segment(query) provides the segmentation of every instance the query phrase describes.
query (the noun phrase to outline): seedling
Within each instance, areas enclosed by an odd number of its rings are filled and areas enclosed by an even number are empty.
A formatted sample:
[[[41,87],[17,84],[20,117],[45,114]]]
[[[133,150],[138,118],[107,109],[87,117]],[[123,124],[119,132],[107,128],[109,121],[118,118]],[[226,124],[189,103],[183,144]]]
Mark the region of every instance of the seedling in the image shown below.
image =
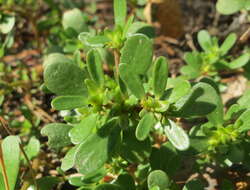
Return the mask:
[[[169,177],[173,175],[178,168],[165,171],[157,166],[157,161],[154,160],[155,151],[151,151],[154,143],[154,134],[161,133],[169,139],[168,144],[163,149],[178,157],[177,151],[183,151],[188,149],[190,145],[189,138],[185,131],[178,123],[178,118],[191,118],[202,117],[213,112],[217,109],[218,97],[216,90],[209,84],[205,82],[196,83],[191,85],[188,81],[181,79],[174,79],[168,78],[168,60],[162,56],[153,60],[153,42],[148,36],[142,33],[132,33],[128,32],[133,23],[133,16],[126,19],[126,0],[114,0],[115,25],[114,29],[106,29],[96,35],[84,32],[79,35],[79,39],[83,42],[84,47],[89,47],[84,61],[77,61],[65,55],[57,53],[48,55],[44,62],[44,84],[43,89],[57,95],[52,102],[52,107],[57,110],[67,110],[69,114],[64,117],[65,123],[52,123],[45,126],[41,131],[42,135],[48,136],[48,145],[58,152],[65,147],[69,148],[62,162],[61,168],[64,172],[74,167],[82,176],[68,179],[71,184],[86,189],[138,189],[147,187],[151,189],[171,189],[177,185]],[[113,52],[115,64],[111,65],[111,72],[104,72],[103,67],[104,60],[100,53],[100,48]],[[129,175],[132,171],[127,168],[136,164],[138,179]],[[113,176],[110,183],[107,179],[110,175]],[[145,170],[145,176],[139,173]],[[161,159],[168,159],[167,156]]]
[[[181,73],[187,77],[187,78],[192,79],[197,78],[201,76],[211,76],[215,78],[219,76],[221,70],[222,71],[235,70],[241,68],[249,62],[250,56],[248,52],[244,53],[237,58],[233,59],[232,56],[228,55],[230,50],[236,42],[237,38],[236,34],[233,33],[229,34],[220,46],[217,37],[211,37],[209,33],[205,30],[201,30],[198,34],[198,41],[203,51],[201,52],[195,51],[186,53],[184,56],[185,62],[186,60],[187,65],[181,68]]]

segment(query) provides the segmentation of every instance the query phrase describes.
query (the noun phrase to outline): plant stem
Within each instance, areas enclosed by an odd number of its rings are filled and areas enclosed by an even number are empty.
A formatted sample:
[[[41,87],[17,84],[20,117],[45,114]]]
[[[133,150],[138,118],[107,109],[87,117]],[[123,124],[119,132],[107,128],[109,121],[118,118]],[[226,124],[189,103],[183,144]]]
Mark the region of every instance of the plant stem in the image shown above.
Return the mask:
[[[5,186],[6,190],[10,190],[8,179],[8,178],[5,165],[4,162],[3,154],[1,142],[0,144],[0,164],[2,168],[4,181]]]
[[[35,173],[32,167],[32,166],[31,162],[26,153],[23,147],[22,142],[20,142],[19,147],[20,145],[20,149],[26,160],[30,169],[31,175],[32,175],[32,179],[34,183],[35,187],[36,190],[39,190],[37,182],[35,178]],[[10,135],[14,135],[9,127],[7,122],[0,116],[0,122],[3,127],[8,134]],[[8,188],[7,190],[9,190]]]
[[[118,50],[116,48],[114,51],[115,64],[116,72],[117,79],[119,75],[119,68],[120,58],[120,54]]]

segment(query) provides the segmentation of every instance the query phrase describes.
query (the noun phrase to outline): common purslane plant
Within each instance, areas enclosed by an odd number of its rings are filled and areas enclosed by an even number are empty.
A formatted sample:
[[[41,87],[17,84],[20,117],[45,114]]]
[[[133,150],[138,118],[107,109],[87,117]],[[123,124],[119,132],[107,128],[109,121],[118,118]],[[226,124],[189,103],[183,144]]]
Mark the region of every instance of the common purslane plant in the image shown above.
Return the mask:
[[[45,126],[41,132],[43,136],[48,136],[48,146],[57,151],[66,150],[66,156],[62,159],[61,170],[65,172],[74,167],[80,175],[68,178],[69,183],[80,188],[77,189],[118,190],[148,189],[153,190],[180,189],[173,179],[181,166],[182,154],[192,149],[199,150],[195,148],[195,142],[201,137],[205,136],[208,143],[208,152],[200,151],[203,155],[213,156],[222,145],[229,143],[233,143],[239,139],[241,135],[245,135],[245,131],[240,129],[244,128],[244,112],[233,125],[232,113],[228,120],[223,118],[223,108],[216,84],[209,78],[202,79],[198,82],[192,83],[180,78],[168,78],[168,60],[164,57],[153,58],[153,42],[148,33],[144,31],[131,29],[134,25],[132,16],[126,19],[127,9],[125,0],[114,0],[115,25],[113,29],[106,29],[102,32],[94,33],[84,32],[79,34],[79,38],[83,45],[72,57],[59,53],[54,53],[46,56],[44,63],[44,81],[43,90],[56,95],[51,104],[54,109],[66,112],[63,123],[52,123]],[[180,119],[194,119],[207,116],[209,123],[196,128],[200,130],[207,126],[212,125],[204,135],[199,135],[199,131],[192,130],[189,135],[181,126]],[[182,189],[203,189],[204,187],[199,180],[191,180]],[[224,55],[231,48],[234,34],[222,49]],[[108,63],[102,53],[104,51],[113,53],[112,62]],[[203,42],[205,50],[210,50],[211,38]],[[217,135],[226,131],[223,137]],[[167,137],[167,142],[161,139]]]
[[[203,51],[201,52],[196,51],[185,53],[184,58],[187,64],[181,68],[181,73],[189,79],[193,79],[197,78],[201,76],[205,76],[218,77],[220,71],[224,71],[233,70],[241,68],[249,62],[250,56],[248,52],[244,53],[237,58],[233,58],[228,54],[230,50],[236,42],[237,38],[236,34],[232,33],[228,35],[222,44],[219,44],[217,37],[211,37],[209,33],[205,30],[201,30],[197,36],[199,45],[200,45]]]

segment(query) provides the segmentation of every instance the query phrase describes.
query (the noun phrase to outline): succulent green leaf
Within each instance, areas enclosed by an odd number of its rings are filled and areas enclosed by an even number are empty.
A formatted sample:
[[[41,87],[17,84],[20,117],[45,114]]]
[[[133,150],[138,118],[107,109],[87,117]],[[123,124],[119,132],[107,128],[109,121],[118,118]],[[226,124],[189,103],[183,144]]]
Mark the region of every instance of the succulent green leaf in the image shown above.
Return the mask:
[[[71,28],[72,29],[78,33],[84,32],[88,30],[88,29],[85,18],[84,19],[84,14],[79,9],[75,8],[74,9],[66,11],[63,15],[62,22],[63,28],[66,30]]]
[[[224,109],[223,105],[222,100],[220,96],[216,96],[218,97],[214,97],[216,102],[216,109],[212,112],[207,115],[208,120],[212,123],[217,126],[220,125],[222,125],[224,121],[223,118],[224,113],[223,112],[223,107]]]
[[[129,36],[135,34],[143,34],[145,35],[149,38],[154,38],[155,36],[155,30],[153,26],[144,22],[135,22],[131,24],[128,30],[127,35]]]
[[[193,179],[195,180],[192,180],[186,183],[184,187],[183,186],[183,190],[204,190],[205,186],[202,184],[200,180]]]
[[[88,32],[83,32],[78,35],[78,38],[85,46],[95,48],[102,47],[107,43],[111,41],[109,38],[103,35],[98,35],[92,36],[94,35]]]
[[[121,51],[121,54],[120,63],[124,63],[128,64],[131,68],[134,74],[140,74],[144,75],[147,71],[152,63],[153,49],[153,42],[146,36],[142,34],[134,34],[136,35],[129,36],[126,41],[125,40],[124,46]]]
[[[231,33],[231,35],[230,33],[220,47],[220,50],[222,55],[226,55],[228,52],[233,46],[236,42],[237,38],[237,35],[235,33]]]
[[[189,148],[190,144],[189,138],[185,131],[174,122],[170,120],[169,119],[169,124],[164,127],[164,129],[165,133],[169,140],[173,145],[173,146],[179,150],[184,151],[182,150],[187,150]]]
[[[2,148],[3,157],[7,175],[10,190],[14,190],[16,185],[17,177],[19,172],[20,156],[20,141],[19,137],[15,136],[8,136],[3,140],[1,144]],[[0,169],[0,187],[1,189],[5,189],[3,178],[2,166]]]
[[[248,1],[249,0],[218,0],[216,7],[219,12],[223,14],[227,15],[235,13],[240,10],[244,8]]]
[[[56,62],[60,62],[61,64],[68,63],[72,63],[74,62],[63,54],[59,53],[52,53],[50,54],[44,58],[43,66],[44,68],[45,69],[47,65],[48,65],[52,64]]]
[[[40,144],[39,140],[38,140],[34,137],[32,137],[29,141],[29,142],[24,148],[25,151],[27,155],[30,160],[36,156],[37,156],[40,151]]]
[[[144,163],[147,159],[149,156],[151,152],[151,144],[149,138],[143,141],[138,141],[135,135],[135,131],[131,129],[130,129],[123,132],[123,138],[122,143],[120,149],[120,153],[121,157],[131,163]]]
[[[249,62],[250,58],[250,54],[246,53],[242,55],[237,58],[231,62],[230,62],[228,66],[229,66],[230,69],[235,69],[240,68],[247,64]]]
[[[217,102],[217,100],[213,98],[217,96],[218,96],[216,90],[210,85],[203,82],[199,82],[199,83],[193,86],[191,90],[186,96],[182,98],[175,104],[176,108],[175,115],[177,115],[180,117],[195,117],[209,114],[210,113],[215,110]]]
[[[212,42],[210,34],[209,35],[208,31],[204,30],[200,30],[202,31],[199,31],[198,36],[198,41],[200,45],[204,51],[209,51],[212,47]]]
[[[76,151],[77,152],[75,156],[75,165],[79,172],[85,175],[89,174],[93,172],[94,172],[102,167],[108,159],[109,155],[109,139],[106,135],[106,137],[100,137],[100,136],[96,134],[92,134],[92,135],[88,137],[85,141],[80,144]]]
[[[199,154],[202,152],[206,152],[208,150],[209,146],[209,140],[211,140],[207,137],[201,136],[197,136],[195,137],[191,137],[190,140],[190,147],[192,151],[193,149],[194,153]]]
[[[83,174],[86,175],[90,174],[101,168],[105,163],[113,152],[120,137],[120,133],[119,130],[117,134],[117,127],[118,123],[117,122],[117,118],[112,118],[103,126],[97,132],[97,133],[92,134],[84,141],[80,144],[76,151],[77,151],[75,158],[75,165],[78,171]]]
[[[127,4],[126,0],[114,0],[114,9],[115,25],[117,26],[119,26],[123,27],[125,25],[127,12]]]
[[[163,94],[166,88],[168,76],[168,66],[167,59],[164,57],[159,57],[155,62],[153,70],[153,90],[155,95],[159,97],[161,97]]]
[[[78,147],[79,146],[76,146],[70,149],[62,160],[61,163],[61,169],[64,171],[66,171],[70,169],[74,166],[75,162],[75,159],[76,151]]]
[[[188,77],[188,79],[198,78],[197,77],[201,75],[200,71],[202,64],[202,60],[201,56],[199,52],[193,51],[195,52],[191,52],[185,53],[184,58],[184,59],[188,65],[183,66],[180,71],[181,71],[182,74]]]
[[[71,143],[70,139],[68,134],[69,132],[72,128],[72,126],[66,124],[60,123],[51,123],[42,128],[41,133],[44,136],[48,136],[48,144],[50,148],[58,150],[63,147],[70,145]]]
[[[220,95],[220,91],[219,86],[215,81],[213,78],[206,76],[204,77],[202,77],[199,81],[199,82],[203,82],[208,84],[212,86],[216,91],[218,95]]]
[[[243,107],[241,108],[250,108],[249,101],[250,103],[250,89],[249,89],[245,91],[242,97],[239,98],[241,99],[238,99],[237,103],[241,106]]]
[[[241,146],[237,145],[231,145],[229,151],[228,151],[226,156],[228,160],[229,160],[233,163],[240,163],[244,160],[245,152],[243,148]]]
[[[97,49],[93,49],[89,51],[87,55],[87,65],[88,71],[92,80],[96,82],[99,86],[103,86],[104,82],[104,75],[102,67],[102,61],[101,56],[98,51]]]
[[[92,114],[83,119],[79,124],[77,124],[70,130],[69,135],[72,143],[74,144],[78,144],[84,141],[91,133],[95,128],[96,126],[97,120],[97,116],[96,114]]]
[[[222,98],[220,96],[220,92],[218,91],[218,87],[216,83],[215,83],[213,79],[207,77],[202,79],[201,78],[201,83],[202,82],[206,83],[210,85],[215,89],[217,93],[215,97],[214,95],[214,99],[216,106],[215,110],[207,115],[208,120],[216,126],[222,125],[224,122],[223,118],[224,116],[224,112],[223,108],[224,108],[222,101]]]
[[[184,76],[188,78],[186,79],[193,79],[199,77],[201,75],[200,70],[198,70],[193,67],[189,65],[185,65],[181,67],[180,71],[183,75]]]
[[[53,189],[53,187],[54,187],[59,183],[62,181],[57,177],[50,176],[46,176],[41,178],[40,177],[37,181],[37,185],[38,183],[39,190],[46,190]]]
[[[227,111],[225,117],[225,119],[226,121],[238,118],[239,115],[244,111],[246,110],[240,105],[238,104],[233,104]]]
[[[169,78],[168,80],[167,89],[164,93],[164,94],[161,99],[167,100],[168,102],[173,103],[177,102],[179,99],[186,95],[190,91],[191,87],[190,83],[186,80],[179,78]]]
[[[83,106],[87,105],[87,97],[83,96],[61,96],[54,98],[51,104],[54,109],[59,110],[71,110],[77,108],[83,107]]]
[[[49,90],[58,95],[85,95],[86,93],[86,89],[84,83],[85,76],[85,72],[76,64],[68,59],[64,59],[65,56],[64,56],[60,54],[52,54],[54,55],[48,57],[44,64],[45,65],[44,78],[45,84]]]
[[[244,113],[243,112],[237,120],[236,119],[236,124],[235,124],[236,126],[240,125],[241,126],[237,129],[241,132],[244,132],[250,130],[250,109],[247,109]]]
[[[120,174],[115,182],[115,184],[119,185],[122,189],[123,190],[134,190],[136,189],[134,180],[132,176],[127,173],[124,173]]]
[[[84,177],[81,177],[81,181],[86,184],[96,183],[100,181],[102,178],[103,180],[103,177],[107,175],[107,172],[105,168],[103,168],[105,167],[101,168],[93,173],[92,173],[88,175],[84,175]]]
[[[148,187],[150,189],[156,187],[154,186],[158,186],[160,190],[165,190],[170,187],[171,183],[170,179],[169,178],[166,173],[161,170],[155,170],[153,171],[149,174],[149,175],[147,179]]]
[[[0,27],[0,32],[4,34],[8,34],[11,31],[15,24],[15,17],[11,15],[5,15],[5,14],[1,16],[4,18],[1,18]]]
[[[145,140],[148,136],[151,129],[154,125],[155,123],[155,119],[153,113],[148,113],[143,116],[143,117],[140,121],[136,129],[136,138],[140,141],[141,141]]]
[[[134,19],[134,15],[133,15],[129,16],[129,17],[123,29],[123,33],[122,38],[125,39],[127,37],[129,28],[130,28],[133,23]]]
[[[96,36],[90,37],[87,39],[86,40],[86,45],[88,45],[92,47],[102,47],[109,42],[110,42],[110,39],[105,36],[98,35]]]
[[[123,81],[127,87],[131,92],[134,95],[139,99],[143,98],[145,94],[144,88],[140,79],[138,75],[135,74],[130,66],[130,65],[123,63],[122,62],[119,66],[119,70],[120,76]]]
[[[181,166],[181,158],[176,149],[172,146],[170,142],[169,142],[162,144],[160,148],[153,148],[150,157],[150,165],[153,170],[162,170],[168,174],[166,175],[173,176]]]

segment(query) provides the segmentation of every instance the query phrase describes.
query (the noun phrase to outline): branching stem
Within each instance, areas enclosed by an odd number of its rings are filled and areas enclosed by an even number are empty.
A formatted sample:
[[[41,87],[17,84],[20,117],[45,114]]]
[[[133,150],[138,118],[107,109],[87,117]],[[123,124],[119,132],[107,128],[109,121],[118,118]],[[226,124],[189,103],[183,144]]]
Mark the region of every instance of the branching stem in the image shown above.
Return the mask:
[[[4,181],[5,186],[6,190],[10,190],[8,179],[7,173],[4,161],[2,147],[1,142],[0,145],[0,164],[2,168],[2,170]]]
[[[119,50],[115,49],[114,52],[115,63],[116,75],[118,79],[119,73],[119,68],[120,58],[120,54]]]

